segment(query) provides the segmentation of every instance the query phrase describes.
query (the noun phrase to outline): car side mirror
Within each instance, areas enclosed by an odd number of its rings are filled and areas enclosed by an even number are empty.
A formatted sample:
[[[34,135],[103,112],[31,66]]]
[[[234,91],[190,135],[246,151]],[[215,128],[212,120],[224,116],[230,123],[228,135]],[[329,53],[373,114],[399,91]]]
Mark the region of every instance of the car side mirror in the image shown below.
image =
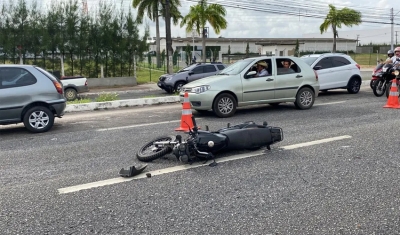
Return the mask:
[[[188,74],[189,75],[193,75],[194,74],[191,70]]]
[[[318,70],[322,69],[322,66],[316,66],[315,65],[314,70]]]
[[[257,73],[256,71],[251,71],[248,73],[247,74],[245,77],[247,80],[247,78],[251,78],[255,76]]]

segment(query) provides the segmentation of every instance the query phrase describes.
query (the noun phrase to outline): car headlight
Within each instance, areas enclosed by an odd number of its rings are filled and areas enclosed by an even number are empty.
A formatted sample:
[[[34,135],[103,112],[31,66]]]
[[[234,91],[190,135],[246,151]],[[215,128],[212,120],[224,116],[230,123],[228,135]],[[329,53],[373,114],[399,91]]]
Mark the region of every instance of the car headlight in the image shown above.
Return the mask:
[[[396,76],[400,74],[400,71],[399,70],[395,70],[394,73]]]
[[[200,93],[202,93],[210,89],[212,87],[208,85],[204,85],[202,86],[191,88],[191,92],[199,94]]]
[[[172,79],[172,77],[168,77],[164,80],[168,81]]]

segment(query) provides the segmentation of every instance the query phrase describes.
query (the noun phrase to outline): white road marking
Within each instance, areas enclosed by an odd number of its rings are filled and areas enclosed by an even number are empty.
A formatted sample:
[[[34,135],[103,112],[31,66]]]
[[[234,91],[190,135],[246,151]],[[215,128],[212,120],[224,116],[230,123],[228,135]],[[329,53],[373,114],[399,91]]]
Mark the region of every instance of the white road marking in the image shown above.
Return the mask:
[[[326,103],[316,104],[313,106],[317,106],[330,105],[344,103],[347,101],[339,101],[335,102],[330,102]]]
[[[98,129],[95,131],[106,131],[115,130],[126,129],[139,127],[148,126],[163,124],[174,123],[182,121],[180,120],[171,120],[173,121],[168,121],[160,122],[150,123],[138,124],[126,126],[113,127],[109,128]],[[200,120],[203,118],[196,118],[196,120]]]
[[[90,183],[73,186],[58,189],[59,194],[65,194],[93,188],[125,182],[137,179],[147,178],[146,174],[142,174],[129,178],[124,178],[122,177],[109,179]],[[208,161],[206,164],[198,163],[194,163],[191,165],[186,164],[147,172],[145,173],[150,173],[152,177],[155,176],[174,172],[206,166],[212,161]],[[351,138],[348,134],[343,136],[333,137],[314,141],[297,144],[280,147],[281,149],[286,150],[290,150],[298,148],[336,141]],[[263,154],[267,151],[263,150],[259,150],[249,153],[239,154],[231,156],[216,159],[218,163],[220,163],[242,159],[258,156]]]
[[[116,130],[132,128],[147,126],[163,124],[173,123],[180,122],[180,120],[171,120],[173,121],[168,121],[152,123],[148,123],[140,124],[125,126],[116,127],[108,128],[98,129],[95,131],[103,131]]]
[[[335,141],[351,138],[351,136],[347,135],[343,135],[345,136],[341,136],[329,138],[313,141],[297,144],[286,146],[282,147],[282,149],[287,150],[295,149],[297,148],[311,146],[313,145],[325,143]]]

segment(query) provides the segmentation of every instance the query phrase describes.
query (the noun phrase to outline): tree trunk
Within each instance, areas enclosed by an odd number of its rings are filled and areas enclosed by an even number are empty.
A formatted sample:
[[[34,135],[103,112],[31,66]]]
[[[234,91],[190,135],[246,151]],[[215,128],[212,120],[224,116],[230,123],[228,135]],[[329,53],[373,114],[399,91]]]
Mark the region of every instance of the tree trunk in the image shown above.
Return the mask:
[[[204,27],[202,27],[202,61],[203,63],[206,62],[206,38]]]
[[[159,22],[159,18],[157,15],[156,20],[156,60],[157,68],[159,68],[161,67],[161,63],[160,48],[160,31]]]
[[[72,76],[74,76],[74,64],[73,53],[74,52],[70,51],[71,66],[72,71],[70,72],[72,72]]]
[[[333,48],[332,52],[335,53],[336,51],[336,37],[337,35],[336,26],[332,25],[333,32],[334,36],[333,41]]]

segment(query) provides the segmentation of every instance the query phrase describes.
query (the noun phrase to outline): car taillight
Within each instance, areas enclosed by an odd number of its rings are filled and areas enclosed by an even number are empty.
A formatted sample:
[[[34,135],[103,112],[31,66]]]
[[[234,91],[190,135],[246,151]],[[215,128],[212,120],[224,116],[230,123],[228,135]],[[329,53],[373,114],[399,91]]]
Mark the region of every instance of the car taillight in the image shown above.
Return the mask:
[[[53,81],[53,83],[58,93],[62,95],[63,93],[62,85],[58,82],[57,81]]]
[[[318,81],[318,75],[316,71],[314,69],[315,78],[316,76],[316,81]]]
[[[360,65],[358,64],[356,64],[356,66],[360,71]]]

